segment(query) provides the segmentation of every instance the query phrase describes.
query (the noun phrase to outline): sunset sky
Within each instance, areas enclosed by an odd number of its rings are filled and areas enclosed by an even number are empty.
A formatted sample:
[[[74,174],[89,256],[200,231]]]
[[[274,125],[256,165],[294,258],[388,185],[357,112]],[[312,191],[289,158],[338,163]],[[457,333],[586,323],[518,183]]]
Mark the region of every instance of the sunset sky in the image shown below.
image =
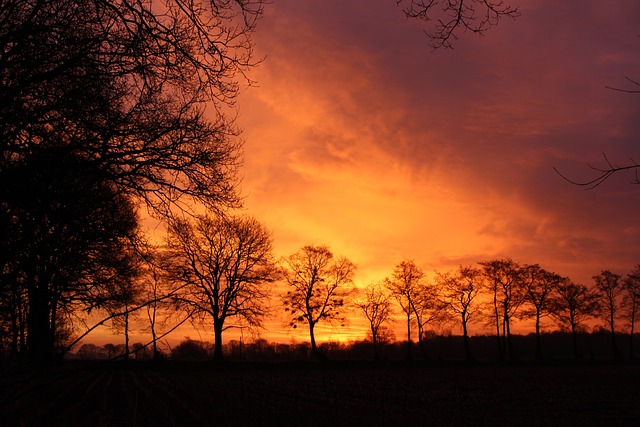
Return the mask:
[[[306,244],[328,244],[336,253],[346,255],[358,265],[358,283],[383,279],[402,258],[412,258],[427,271],[445,270],[495,257],[510,256],[519,262],[536,264],[583,282],[604,268],[627,273],[640,259],[640,186],[628,184],[634,175],[620,175],[589,192],[567,183],[554,172],[554,167],[578,181],[594,177],[587,164],[604,166],[603,153],[619,164],[638,154],[640,96],[606,89],[604,85],[636,89],[625,77],[640,79],[640,30],[637,25],[640,7],[636,1],[617,1],[604,7],[601,2],[518,1],[522,17],[503,21],[483,37],[468,33],[455,43],[454,50],[432,51],[422,30],[426,24],[407,20],[393,0],[331,1],[276,0],[268,6],[255,38],[258,55],[266,58],[250,75],[259,85],[245,90],[239,101],[239,123],[246,139],[243,189],[246,209],[273,230],[277,255],[286,255]]]
[[[640,80],[640,3],[633,1],[616,1],[605,6],[599,1],[562,2],[537,0],[509,2],[519,6],[522,17],[505,20],[481,37],[467,33],[454,44],[454,49],[433,51],[423,31],[427,24],[407,20],[393,0],[321,1],[275,0],[266,10],[255,37],[257,54],[266,60],[250,75],[259,85],[245,90],[239,101],[239,122],[246,140],[243,188],[246,209],[272,229],[277,256],[290,254],[306,244],[324,244],[358,264],[356,283],[362,285],[385,278],[402,258],[411,258],[429,274],[508,255],[521,263],[535,263],[585,284],[603,268],[624,274],[640,261],[640,186],[628,184],[635,176],[621,173],[590,192],[570,184],[554,173],[554,167],[575,180],[588,180],[595,175],[587,165],[605,166],[603,155],[622,165],[638,154],[640,96],[606,89],[604,85],[639,90],[624,77]]]
[[[406,19],[394,0],[273,0],[255,33],[256,53],[265,60],[248,75],[258,86],[244,89],[237,106],[245,145],[242,191],[246,211],[261,220],[273,233],[276,256],[285,256],[308,244],[323,244],[357,264],[356,284],[360,286],[383,279],[401,259],[412,258],[429,275],[497,257],[509,256],[521,263],[534,263],[588,285],[592,276],[605,268],[626,275],[640,260],[640,186],[629,183],[635,176],[621,173],[590,192],[570,184],[554,173],[554,167],[574,180],[589,180],[595,173],[586,165],[605,166],[603,152],[613,163],[626,164],[634,157],[640,161],[640,95],[610,90],[606,86],[640,90],[624,77],[640,80],[640,2],[629,0],[606,3],[600,1],[506,0],[523,14],[517,20],[505,20],[481,37],[467,33],[454,43],[454,49],[433,51],[423,31],[427,24]],[[284,338],[289,332],[284,328],[270,335]]]

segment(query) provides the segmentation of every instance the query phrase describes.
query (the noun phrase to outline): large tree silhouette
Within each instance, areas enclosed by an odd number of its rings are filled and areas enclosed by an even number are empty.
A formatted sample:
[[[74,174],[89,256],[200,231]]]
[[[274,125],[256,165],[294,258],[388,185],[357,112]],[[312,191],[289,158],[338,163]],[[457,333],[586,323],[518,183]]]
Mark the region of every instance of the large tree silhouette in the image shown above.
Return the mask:
[[[283,297],[284,308],[290,315],[290,325],[295,328],[300,324],[308,325],[312,352],[320,360],[326,359],[326,355],[319,350],[315,337],[315,326],[321,322],[344,322],[344,310],[345,300],[351,292],[350,288],[355,270],[355,265],[345,257],[336,258],[327,246],[315,246],[309,245],[304,247],[299,251],[290,255],[282,260],[282,275],[289,289]]]
[[[225,114],[238,92],[237,76],[242,75],[253,65],[250,35],[262,10],[262,2],[249,0],[193,1],[168,0],[162,7],[142,0],[90,2],[75,0],[8,0],[0,6],[0,166],[2,217],[2,241],[12,241],[15,230],[26,232],[39,211],[27,212],[22,199],[22,183],[11,175],[25,164],[39,164],[46,170],[55,170],[62,158],[82,164],[82,173],[92,177],[89,181],[113,193],[111,199],[122,205],[111,210],[129,210],[139,202],[146,203],[152,213],[162,215],[172,211],[188,209],[191,202],[197,201],[212,209],[238,204],[234,186],[240,147],[232,115]],[[76,197],[47,201],[77,214],[57,217],[57,228],[72,233],[80,220],[103,223],[113,220],[105,209],[97,209],[82,218],[88,206],[100,206],[92,196],[104,191],[87,191],[73,168],[58,168],[54,182],[68,186],[80,185]],[[12,251],[3,256],[2,264],[12,266],[15,276],[3,275],[5,290],[24,278],[25,272],[16,269],[21,253],[16,246],[8,246]],[[63,267],[57,263],[38,276],[38,289],[47,294],[56,294],[53,279],[64,275]],[[32,319],[26,322],[26,332],[18,332],[15,336],[41,341],[31,328],[45,321]],[[15,319],[18,331],[23,329],[24,307],[9,297],[8,302],[19,314]],[[26,297],[30,306],[45,306],[42,297],[31,291]],[[55,240],[49,239],[50,251],[58,251]],[[90,295],[76,295],[87,305]],[[40,209],[34,195],[31,208]],[[27,316],[35,317],[38,310],[28,310]],[[40,346],[28,346],[32,355]],[[15,210],[22,210],[24,215],[12,215]],[[64,197],[59,191],[49,194]]]
[[[0,119],[4,160],[25,156],[44,144],[62,145],[105,171],[113,182],[162,212],[172,206],[184,207],[184,196],[211,205],[236,202],[233,185],[239,145],[232,119],[223,114],[224,106],[233,102],[239,86],[234,77],[251,66],[252,45],[248,37],[261,10],[261,1],[182,2],[170,0],[162,11],[143,1],[82,2],[75,0],[11,0],[0,11],[0,61],[2,68],[0,99]]]
[[[175,282],[184,285],[177,298],[185,304],[212,319],[215,340],[214,347],[214,359],[223,360],[223,332],[230,327],[248,326],[253,327],[260,326],[263,318],[268,312],[267,302],[270,292],[269,285],[275,278],[276,270],[272,254],[272,237],[264,226],[252,217],[227,216],[207,216],[199,217],[194,220],[178,220],[172,223],[169,231],[168,246],[172,253],[172,257],[167,267]],[[232,319],[242,323],[229,324]]]
[[[134,206],[82,158],[70,155],[62,150],[51,150],[12,164],[0,177],[0,194],[4,227],[2,245],[3,258],[2,293],[7,296],[24,298],[21,302],[14,301],[15,319],[26,319],[26,325],[15,324],[19,329],[13,333],[21,340],[26,326],[25,346],[31,360],[38,363],[45,362],[53,357],[54,345],[63,319],[69,319],[78,311],[106,308],[108,303],[117,298],[116,288],[121,288],[136,275],[137,267],[136,243],[137,219]]]

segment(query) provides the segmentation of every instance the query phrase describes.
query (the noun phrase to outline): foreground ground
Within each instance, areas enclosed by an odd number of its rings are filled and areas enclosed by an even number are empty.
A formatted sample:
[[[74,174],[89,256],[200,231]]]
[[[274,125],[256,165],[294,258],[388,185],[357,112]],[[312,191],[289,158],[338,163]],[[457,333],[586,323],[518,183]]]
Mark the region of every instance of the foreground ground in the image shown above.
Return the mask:
[[[110,426],[115,425],[150,426],[325,426],[447,425],[640,426],[640,366],[636,364],[517,365],[388,365],[350,364],[328,365],[307,364],[267,365],[215,365],[195,363],[153,365],[89,363],[66,363],[46,373],[6,372],[0,377],[0,424],[5,426],[20,425]]]

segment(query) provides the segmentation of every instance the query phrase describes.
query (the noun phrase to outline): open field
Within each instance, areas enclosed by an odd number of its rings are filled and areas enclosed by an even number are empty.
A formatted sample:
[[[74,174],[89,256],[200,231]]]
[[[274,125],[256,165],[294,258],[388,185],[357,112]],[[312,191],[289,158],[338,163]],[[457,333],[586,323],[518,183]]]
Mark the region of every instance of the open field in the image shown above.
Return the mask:
[[[2,425],[137,426],[273,426],[496,425],[535,425],[636,426],[640,421],[640,364],[526,365],[393,365],[349,364],[215,365],[204,363],[167,363],[159,365],[89,363],[66,363],[45,374],[23,373],[3,373],[0,382]]]

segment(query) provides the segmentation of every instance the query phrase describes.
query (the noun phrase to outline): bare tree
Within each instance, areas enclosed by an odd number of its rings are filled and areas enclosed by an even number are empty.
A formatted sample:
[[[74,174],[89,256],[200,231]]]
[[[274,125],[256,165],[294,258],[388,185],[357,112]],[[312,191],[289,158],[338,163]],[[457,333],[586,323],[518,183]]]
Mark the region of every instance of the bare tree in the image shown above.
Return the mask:
[[[562,279],[561,276],[541,268],[537,263],[533,265],[525,265],[522,270],[522,278],[525,289],[525,302],[529,304],[530,308],[523,309],[523,317],[533,317],[535,321],[536,349],[536,359],[543,359],[541,340],[541,319],[551,314],[553,293]]]
[[[123,357],[128,360],[131,354],[130,347],[130,327],[131,321],[135,319],[137,312],[131,309],[141,303],[142,290],[135,278],[129,280],[118,281],[113,284],[114,289],[112,290],[113,296],[107,304],[106,310],[111,315],[115,315],[112,320],[112,329],[119,334],[121,330],[125,340]]]
[[[49,362],[52,358],[63,323],[68,327],[72,325],[70,320],[82,311],[105,308],[110,299],[115,298],[114,284],[135,276],[137,267],[137,214],[134,205],[110,184],[99,171],[94,170],[84,159],[59,149],[52,149],[45,152],[41,151],[6,168],[1,175],[8,185],[0,185],[0,216],[10,219],[2,231],[3,273],[1,279],[6,280],[0,289],[13,299],[11,308],[16,310],[15,320],[25,319],[26,323],[15,322],[19,339],[24,331],[27,357],[36,364]]]
[[[502,0],[493,1],[489,0],[396,0],[397,4],[403,7],[403,11],[407,17],[428,22],[435,22],[433,30],[425,30],[426,35],[431,39],[431,45],[434,49],[443,48],[452,48],[452,41],[458,39],[458,34],[468,31],[481,35],[490,28],[497,25],[501,19],[506,17],[514,19],[520,15],[517,7],[511,7]]]
[[[361,296],[353,303],[364,315],[369,323],[370,330],[369,331],[371,337],[374,353],[374,360],[380,360],[380,356],[378,347],[378,343],[386,336],[385,325],[391,320],[392,312],[391,298],[382,285],[378,284],[371,284],[361,291]]]
[[[120,230],[129,220],[107,225],[116,212],[134,211],[138,203],[146,203],[156,215],[189,208],[189,202],[198,201],[213,209],[238,203],[235,186],[241,146],[233,115],[224,113],[239,91],[237,78],[253,67],[251,34],[262,11],[261,0],[189,1],[169,0],[160,5],[142,0],[109,0],[96,2],[75,0],[6,0],[0,8],[0,224],[12,224],[9,228],[1,227],[0,241],[17,242],[2,247],[10,251],[2,263],[12,267],[12,288],[24,288],[27,306],[26,345],[31,357],[51,358],[52,327],[71,308],[95,309],[97,301],[104,302],[104,280],[93,280],[93,288],[68,286],[81,280],[65,276],[87,272],[78,266],[93,264],[91,273],[108,275],[119,255],[115,245],[105,245],[100,267],[85,238],[90,227],[93,233]],[[37,264],[26,260],[26,254],[50,260],[44,272],[33,269]],[[51,254],[68,254],[72,238],[78,240],[74,256],[54,258]],[[63,237],[45,231],[53,229],[67,234]],[[96,191],[81,192],[90,182]],[[87,228],[78,231],[81,221]]]
[[[385,279],[387,288],[389,289],[405,314],[407,321],[407,358],[412,359],[411,323],[412,318],[415,314],[414,301],[417,297],[424,276],[424,272],[418,268],[413,260],[403,260],[395,267],[391,278]]]
[[[179,323],[185,320],[180,312],[180,301],[179,297],[182,290],[186,285],[180,281],[176,282],[172,277],[171,270],[163,270],[163,266],[170,266],[171,252],[167,253],[159,248],[155,248],[150,253],[140,277],[143,295],[141,299],[145,302],[143,306],[149,326],[142,331],[151,333],[152,360],[157,360],[162,356],[158,348],[159,337]]]
[[[240,324],[230,325],[228,320],[235,319],[251,327],[259,327],[263,318],[268,312],[269,284],[274,281],[276,270],[272,255],[272,237],[266,228],[252,217],[228,216],[202,216],[192,220],[177,220],[171,224],[167,244],[173,255],[167,268],[175,282],[186,285],[180,292],[179,300],[199,313],[212,318],[215,341],[214,346],[214,359],[223,360],[223,331]]]
[[[47,144],[62,146],[91,161],[95,167],[108,172],[113,182],[161,212],[171,208],[185,208],[182,198],[196,199],[210,207],[238,202],[233,187],[239,154],[233,115],[224,114],[225,106],[232,105],[240,87],[235,77],[242,76],[254,65],[251,35],[263,7],[262,0],[191,1],[168,0],[160,7],[144,0],[91,2],[75,0],[9,0],[0,10],[0,61],[2,68],[0,107],[0,130],[2,134],[2,161],[12,162]]]
[[[467,360],[472,360],[473,356],[470,347],[470,342],[468,329],[469,323],[475,316],[478,308],[474,301],[483,288],[483,282],[481,270],[471,267],[466,267],[460,266],[458,270],[454,273],[437,274],[437,282],[440,289],[440,297],[449,315],[459,321],[462,327],[464,344],[465,356]]]
[[[585,285],[573,283],[569,278],[564,278],[556,284],[556,293],[551,301],[552,315],[562,328],[568,327],[571,332],[574,354],[575,358],[578,359],[582,357],[578,347],[578,332],[581,331],[586,320],[595,316],[599,308],[598,297],[595,293]]]
[[[491,292],[492,304],[492,313],[490,316],[493,320],[496,327],[496,332],[499,344],[500,358],[514,357],[513,351],[511,333],[511,321],[516,315],[518,310],[524,301],[525,292],[521,280],[521,267],[509,257],[504,259],[498,259],[479,263],[482,267],[484,276],[488,285],[487,289]]]
[[[624,291],[623,284],[621,280],[621,276],[608,270],[604,270],[599,274],[593,277],[595,284],[595,288],[600,298],[600,305],[605,322],[608,327],[611,334],[612,344],[612,349],[614,358],[621,358],[622,356],[617,344],[616,337],[616,320],[619,315],[621,301],[620,300]]]
[[[146,312],[149,323],[149,332],[151,333],[152,341],[152,359],[156,360],[160,358],[160,354],[157,343],[157,332],[158,314],[160,310],[160,303],[159,298],[161,293],[162,275],[161,271],[157,266],[150,262],[147,269],[146,273],[143,277],[144,285],[143,289],[146,294],[146,299],[151,302],[146,308]]]
[[[289,289],[283,298],[285,311],[289,313],[291,320],[290,325],[295,328],[300,324],[306,324],[309,328],[312,353],[320,360],[326,359],[326,355],[318,348],[315,337],[315,327],[320,322],[344,322],[343,307],[351,289],[344,289],[351,284],[356,266],[345,257],[336,258],[327,246],[315,246],[309,245],[304,247],[299,251],[290,255],[282,260],[282,275]]]
[[[424,340],[426,335],[426,328],[430,325],[441,323],[445,318],[444,304],[438,297],[438,293],[436,287],[429,283],[423,282],[419,284],[412,300],[412,306],[415,317],[418,339],[418,345],[423,356],[426,360],[427,356]]]
[[[630,325],[630,357],[635,359],[634,344],[635,325],[639,312],[640,314],[640,265],[636,265],[633,271],[629,274],[628,274],[623,283],[624,290],[623,307],[627,314]]]

